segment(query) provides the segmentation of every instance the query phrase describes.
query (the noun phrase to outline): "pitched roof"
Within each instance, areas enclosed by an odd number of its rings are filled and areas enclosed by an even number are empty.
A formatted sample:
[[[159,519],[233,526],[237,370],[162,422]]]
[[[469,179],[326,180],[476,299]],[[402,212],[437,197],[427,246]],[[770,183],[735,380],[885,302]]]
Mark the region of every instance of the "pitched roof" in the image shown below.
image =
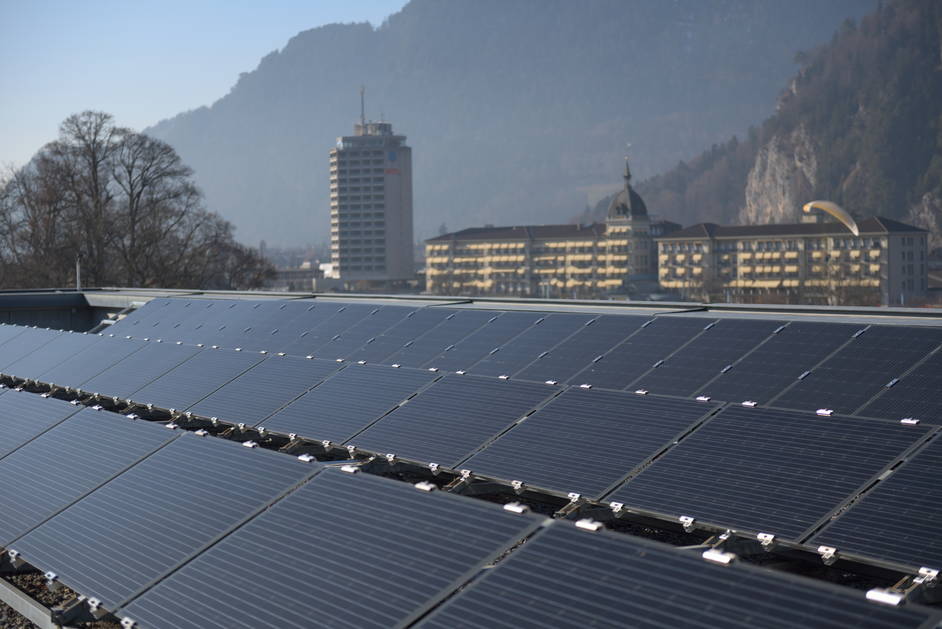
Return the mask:
[[[576,239],[583,238],[588,239],[599,238],[604,234],[606,229],[604,224],[597,223],[586,226],[574,224],[489,227],[480,227],[470,228],[428,239],[427,243],[454,241],[547,239],[556,238]]]
[[[669,234],[660,238],[676,239],[691,238],[725,238],[799,236],[832,235],[849,234],[850,232],[841,223],[803,223],[752,225],[719,225],[712,223],[700,223]],[[858,229],[861,234],[883,234],[893,232],[925,232],[926,230],[883,217],[869,217],[858,222]]]

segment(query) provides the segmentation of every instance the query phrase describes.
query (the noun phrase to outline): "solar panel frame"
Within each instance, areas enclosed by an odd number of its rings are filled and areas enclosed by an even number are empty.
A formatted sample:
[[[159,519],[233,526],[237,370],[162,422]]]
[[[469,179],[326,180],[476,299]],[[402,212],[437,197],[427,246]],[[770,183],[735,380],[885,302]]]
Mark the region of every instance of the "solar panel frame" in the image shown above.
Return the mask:
[[[347,444],[371,451],[424,462],[432,462],[451,467],[471,454],[561,390],[544,384],[470,376],[447,375],[364,430],[347,440]]]
[[[159,425],[140,420],[135,421],[108,411],[77,407],[76,412],[14,451],[0,459],[0,505],[0,546],[7,545],[180,435]]]
[[[43,373],[69,359],[75,355],[93,346],[101,340],[101,336],[75,332],[64,332],[53,338],[47,343],[5,367],[7,373],[24,380],[38,380]]]
[[[105,609],[116,609],[261,511],[319,471],[320,467],[279,453],[257,448],[246,448],[237,442],[183,434],[9,545],[26,561],[41,570],[56,573],[58,581],[78,592],[99,600]],[[210,479],[214,482],[192,482],[197,478]]]
[[[715,320],[657,316],[653,318],[634,334],[602,356],[600,360],[592,363],[569,380],[573,383],[588,384],[596,387],[616,389],[623,389],[649,371],[658,360],[665,358],[703,332],[704,328]]]
[[[688,516],[712,524],[746,531],[771,533],[782,539],[799,540],[877,478],[887,467],[900,459],[928,433],[925,427],[842,416],[821,417],[786,410],[728,406],[605,499],[673,517]]]
[[[80,389],[90,393],[99,393],[110,397],[126,399],[137,391],[203,350],[201,347],[181,344],[151,341],[147,341],[143,346],[123,359],[81,384]]]
[[[507,343],[530,328],[542,316],[538,313],[528,312],[496,312],[488,322],[476,331],[421,366],[428,368],[435,368],[445,371],[466,370],[483,358],[493,349]]]
[[[496,348],[489,354],[466,370],[474,375],[491,376],[509,375],[518,371],[536,359],[545,351],[550,351],[568,338],[576,333],[596,317],[587,314],[548,314],[506,343]]]
[[[852,340],[853,333],[859,330],[859,326],[848,324],[792,321],[766,342],[744,357],[732,364],[731,368],[704,385],[697,393],[721,400],[740,402],[749,400],[764,404],[788,387],[805,372],[812,370]]]
[[[387,357],[384,362],[399,364],[408,367],[420,367],[476,331],[488,322],[493,315],[486,311],[456,309],[446,319],[413,340],[393,354]]]
[[[0,399],[0,461],[5,457],[81,410],[81,407],[53,398],[47,398],[23,391],[4,389]]]
[[[834,518],[810,539],[814,543],[836,547],[842,555],[854,554],[865,558],[882,560],[917,569],[924,566],[942,571],[942,490],[938,482],[938,473],[942,468],[942,440],[936,438],[909,457],[904,463]]]
[[[337,362],[291,356],[270,355],[188,408],[192,413],[206,417],[214,417],[233,424],[243,423],[253,427],[315,386],[334,373],[340,366]]]
[[[629,385],[665,395],[691,396],[707,382],[715,378],[722,370],[763,344],[783,322],[763,319],[743,320],[721,319],[658,363],[656,367]]]
[[[639,468],[719,408],[717,404],[705,404],[693,401],[643,396],[612,390],[570,388],[554,398],[468,459],[459,463],[460,467],[473,470],[475,474],[506,480],[519,480],[525,484],[565,494],[573,492],[591,499],[603,495],[622,482],[632,471]]]
[[[862,592],[741,563],[721,566],[705,561],[697,555],[648,540],[609,531],[586,532],[565,521],[554,521],[482,576],[454,595],[415,626],[423,629],[484,627],[514,629],[525,627],[636,627],[641,628],[694,627],[788,629],[798,626],[837,629],[853,626],[869,629],[926,628],[938,618],[931,609],[914,606],[895,607],[868,602]]]
[[[187,410],[220,388],[229,383],[262,361],[266,356],[260,353],[235,351],[221,348],[207,350],[197,353],[151,382],[130,394],[129,398],[136,403],[153,405],[164,409]]]
[[[440,492],[422,492],[407,484],[365,474],[348,475],[328,468],[126,606],[119,614],[144,627],[172,626],[178,629],[247,628],[263,625],[308,626],[339,618],[353,627],[406,626],[546,520],[540,516],[512,514],[495,505]],[[224,572],[227,578],[212,584],[210,576]],[[196,583],[204,596],[191,596]],[[312,566],[326,566],[327,570],[312,570]]]
[[[942,343],[942,328],[873,325],[867,328],[848,344],[772,400],[770,404],[781,407],[812,410],[826,407],[837,413],[851,414],[874,398],[891,380],[900,376]]]
[[[568,382],[581,371],[614,347],[624,341],[640,329],[642,324],[649,318],[636,315],[602,315],[591,321],[584,327],[549,351],[539,356],[531,363],[513,374],[513,378],[543,382],[549,380],[560,382]]]
[[[294,434],[308,438],[343,443],[372,424],[437,379],[439,375],[424,370],[400,369],[377,365],[349,365],[259,424],[268,431],[286,434]]]

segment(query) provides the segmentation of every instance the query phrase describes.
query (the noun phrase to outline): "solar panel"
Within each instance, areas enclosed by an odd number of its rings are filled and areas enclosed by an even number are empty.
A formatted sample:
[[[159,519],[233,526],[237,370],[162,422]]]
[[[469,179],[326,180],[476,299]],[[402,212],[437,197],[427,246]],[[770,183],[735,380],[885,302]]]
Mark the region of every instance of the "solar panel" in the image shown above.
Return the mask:
[[[703,331],[704,327],[712,322],[707,319],[657,317],[621,344],[615,347],[600,359],[569,380],[574,383],[587,383],[597,387],[622,389],[648,371],[656,361],[664,358]]]
[[[462,460],[558,390],[545,384],[500,380],[467,376],[449,375],[440,380],[372,426],[349,440],[356,446],[379,453],[393,453],[405,458],[451,466]]]
[[[481,565],[531,530],[542,518],[511,514],[494,505],[437,492],[422,492],[406,484],[366,475],[348,475],[328,469],[129,604],[120,614],[143,627],[171,627],[185,629],[326,626],[384,627],[405,626],[422,611],[476,573]]]
[[[26,357],[65,332],[40,328],[27,328],[22,333],[12,337],[0,346],[0,370],[9,375],[6,368],[25,356]]]
[[[278,346],[286,339],[294,338],[315,322],[326,318],[328,313],[317,307],[312,300],[288,300],[286,301],[261,302],[238,340],[238,347],[250,350],[264,350],[269,351]]]
[[[282,327],[306,309],[306,304],[280,300],[242,301],[237,315],[218,322],[225,325],[215,336],[213,343],[224,347],[261,350],[268,350],[258,341],[271,341],[269,337],[272,330]]]
[[[573,388],[565,391],[461,465],[479,474],[507,480],[520,480],[530,485],[563,492],[576,492],[588,497],[599,496],[619,481],[630,471],[666,447],[680,434],[687,430],[699,419],[715,409],[715,405],[611,391]]]
[[[22,379],[36,380],[45,372],[82,351],[96,344],[102,339],[98,336],[72,332],[65,332],[56,336],[52,340],[16,361],[8,365],[4,370],[8,373]]]
[[[152,327],[170,317],[179,316],[183,311],[183,306],[187,300],[167,298],[156,298],[135,309],[123,317],[116,320],[109,328],[110,332],[125,335],[135,335],[141,330]]]
[[[414,309],[396,306],[383,306],[373,310],[369,314],[337,334],[332,338],[312,349],[312,353],[319,357],[329,359],[347,358],[371,339],[387,330],[410,314]]]
[[[42,373],[37,379],[46,383],[70,387],[79,387],[85,382],[137,351],[150,342],[132,339],[105,336],[99,338],[98,342],[62,361],[50,369]]]
[[[165,409],[187,410],[195,404],[263,360],[265,356],[259,353],[234,351],[225,349],[211,349],[198,353],[129,396],[133,401],[140,404],[150,403]]]
[[[604,531],[593,533],[579,530],[567,522],[554,522],[448,601],[417,626],[424,629],[481,627],[517,629],[521,627],[597,627],[672,628],[678,627],[791,629],[795,627],[885,629],[922,626],[932,615],[926,608],[886,606],[868,602],[862,592],[742,564],[720,566],[707,562],[695,554],[621,534]]]
[[[608,498],[638,508],[674,516],[684,515],[715,524],[776,535],[786,539],[796,539],[842,503],[927,433],[925,428],[884,421],[835,416],[827,417],[770,409],[731,407],[723,410]]]
[[[848,342],[859,327],[847,324],[791,322],[765,343],[736,363],[730,369],[702,388],[701,392],[715,399],[739,402],[749,400],[764,404],[795,381],[801,374],[813,368],[842,345]]]
[[[206,336],[208,328],[218,315],[216,315],[234,302],[230,300],[202,299],[192,299],[184,302],[179,310],[174,309],[168,317],[142,329],[133,334],[137,338],[160,338],[169,342],[182,341],[191,336],[198,330],[203,330],[200,336]]]
[[[430,329],[442,322],[448,316],[454,313],[453,309],[433,307],[429,307],[416,310],[394,326],[377,336],[369,340],[359,349],[348,356],[350,361],[363,360],[369,362],[383,362],[385,358],[394,353],[408,342],[425,333]]]
[[[717,376],[724,369],[769,337],[783,323],[778,321],[721,319],[671,356],[664,356],[664,362],[630,386],[646,389],[653,393],[683,396],[690,396],[707,382]]]
[[[364,365],[350,365],[261,423],[267,430],[288,434],[294,434],[317,440],[328,440],[342,443],[394,408],[437,377],[434,373],[403,368],[399,369],[384,366]]]
[[[99,599],[105,608],[112,610],[247,519],[316,471],[315,467],[279,453],[261,449],[244,448],[240,443],[186,433],[11,544],[10,548],[19,551],[24,560],[44,571],[54,572],[62,583],[85,595]]]
[[[8,323],[0,323],[0,345],[21,334],[27,330],[32,329],[23,326],[7,324]]]
[[[901,377],[899,381],[887,389],[861,411],[861,415],[894,419],[917,418],[924,422],[938,424],[942,423],[942,352],[937,352],[911,372]]]
[[[385,362],[403,365],[409,367],[420,367],[463,339],[485,324],[493,317],[493,313],[487,311],[471,310],[459,310],[454,312],[444,321],[410,343],[388,358]]]
[[[541,318],[539,314],[520,312],[506,312],[504,313],[494,313],[489,321],[479,329],[451,347],[446,349],[423,365],[424,367],[435,368],[445,371],[467,370],[472,365],[487,355],[491,350],[504,344],[526,330]]]
[[[5,546],[178,435],[158,424],[131,420],[111,412],[83,409],[0,460],[0,505],[0,546]]]
[[[938,346],[942,339],[942,330],[930,328],[910,328],[894,326],[872,326],[853,341],[770,403],[776,406],[811,410],[827,408],[839,413],[852,413],[865,404],[894,379],[899,377],[908,369]]]
[[[311,326],[303,330],[296,336],[290,338],[286,336],[282,339],[283,343],[277,350],[291,354],[300,355],[308,355],[313,354],[315,349],[330,341],[333,337],[356,323],[376,310],[375,306],[363,304],[338,304],[340,305],[320,306],[326,311],[327,317],[318,317],[313,321]]]
[[[7,455],[65,419],[79,411],[81,407],[75,406],[63,401],[17,390],[5,390],[0,397],[0,458]]]
[[[529,328],[503,345],[495,349],[486,357],[469,369],[470,374],[495,376],[508,375],[515,373],[536,359],[544,352],[552,350],[556,345],[579,330],[594,317],[578,314],[552,314],[546,316]]]
[[[190,408],[193,413],[207,417],[215,417],[231,423],[243,423],[253,426],[299,396],[338,369],[337,362],[297,357],[272,355],[229,382]]]
[[[608,315],[596,318],[583,328],[525,368],[514,375],[515,378],[539,381],[553,380],[559,382],[567,382],[580,371],[640,328],[647,318],[627,315]]]
[[[942,569],[942,486],[939,482],[939,473],[942,468],[942,441],[936,439],[902,465],[812,539],[815,543],[835,547],[839,550],[917,567],[927,566],[934,569]]]
[[[81,385],[82,390],[114,397],[126,399],[135,392],[201,351],[200,347],[170,343],[146,342],[140,349]]]

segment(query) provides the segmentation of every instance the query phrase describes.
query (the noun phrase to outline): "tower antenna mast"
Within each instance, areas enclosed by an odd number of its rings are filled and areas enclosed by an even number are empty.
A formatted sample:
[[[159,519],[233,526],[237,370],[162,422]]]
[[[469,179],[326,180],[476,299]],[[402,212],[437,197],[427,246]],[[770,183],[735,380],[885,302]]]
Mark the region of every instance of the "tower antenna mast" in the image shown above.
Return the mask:
[[[361,107],[361,112],[360,119],[361,127],[365,128],[365,86],[361,85],[360,91]]]

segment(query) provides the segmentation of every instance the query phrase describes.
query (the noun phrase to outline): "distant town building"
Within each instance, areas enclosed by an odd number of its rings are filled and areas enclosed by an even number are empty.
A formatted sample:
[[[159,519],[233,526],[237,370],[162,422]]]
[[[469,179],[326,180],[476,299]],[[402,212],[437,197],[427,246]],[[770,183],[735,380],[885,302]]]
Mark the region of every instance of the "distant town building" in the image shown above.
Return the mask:
[[[386,283],[414,279],[412,171],[411,148],[405,145],[406,136],[394,135],[391,123],[366,121],[361,109],[361,120],[354,128],[354,135],[340,137],[330,154],[331,259],[334,273],[345,284],[362,286],[365,282]]]
[[[486,294],[549,297],[592,297],[613,292],[623,292],[631,281],[656,285],[656,251],[653,238],[681,227],[666,221],[651,222],[644,202],[630,184],[631,172],[626,158],[623,188],[610,204],[605,222],[585,226],[576,224],[471,228],[426,240],[426,291],[433,294],[472,295]]]
[[[657,238],[660,283],[663,288],[693,300],[763,303],[893,305],[906,304],[927,294],[927,231],[886,218],[873,217],[857,222],[858,237],[838,222],[806,222],[791,224],[724,226],[704,222]]]

